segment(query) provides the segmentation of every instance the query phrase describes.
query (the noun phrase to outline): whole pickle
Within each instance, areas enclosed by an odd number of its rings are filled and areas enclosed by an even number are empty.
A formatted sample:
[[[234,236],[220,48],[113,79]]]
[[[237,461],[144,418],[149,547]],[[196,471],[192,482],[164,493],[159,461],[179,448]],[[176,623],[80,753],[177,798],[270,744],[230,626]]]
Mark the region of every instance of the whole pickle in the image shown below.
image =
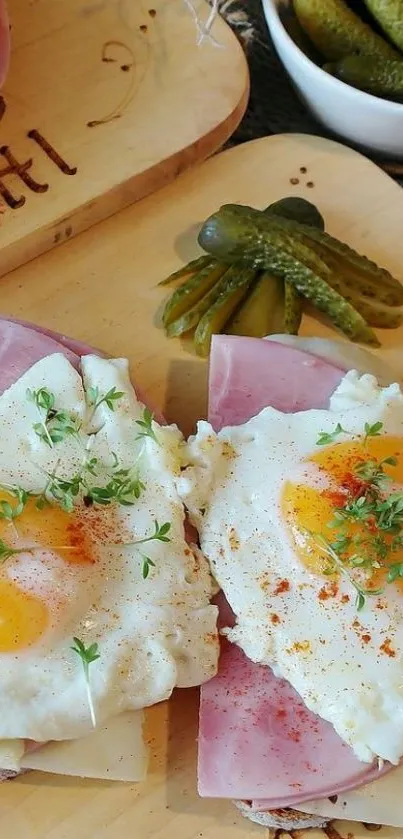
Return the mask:
[[[370,56],[349,56],[338,62],[325,64],[324,69],[342,81],[355,87],[379,97],[403,101],[403,60],[395,60]]]
[[[398,53],[388,42],[378,35],[351,10],[343,0],[294,0],[294,9],[300,24],[307,35],[322,55],[329,61],[339,60],[344,57],[352,54],[367,55],[376,55],[387,58],[398,58]]]
[[[274,214],[286,219],[299,222],[308,225],[312,226],[322,231],[326,230],[323,217],[315,205],[305,199],[295,196],[291,196],[279,200],[270,205],[265,212],[265,214]]]
[[[396,45],[401,50],[403,50],[403,0],[365,0],[366,5],[373,16],[378,22],[386,34]]]

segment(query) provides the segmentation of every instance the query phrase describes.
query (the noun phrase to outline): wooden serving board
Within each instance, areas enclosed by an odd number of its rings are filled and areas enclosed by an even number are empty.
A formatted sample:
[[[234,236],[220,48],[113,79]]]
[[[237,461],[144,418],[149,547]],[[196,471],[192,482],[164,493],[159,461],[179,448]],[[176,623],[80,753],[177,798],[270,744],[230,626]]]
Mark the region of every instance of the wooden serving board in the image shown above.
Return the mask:
[[[10,0],[9,9],[12,28],[12,63],[0,101],[0,197],[5,209],[0,231],[0,275],[25,262],[173,180],[181,171],[204,159],[221,147],[238,125],[246,106],[249,82],[245,57],[236,37],[220,17],[212,27],[217,46],[207,39],[198,47],[194,18],[181,0],[16,0]],[[210,8],[204,0],[198,0],[199,14],[206,19]]]
[[[1,282],[2,313],[25,318],[80,338],[113,354],[129,357],[134,380],[171,421],[175,419],[187,434],[197,418],[205,416],[207,363],[191,355],[188,348],[177,341],[168,341],[154,323],[155,313],[166,292],[155,285],[162,277],[196,254],[195,237],[199,223],[221,204],[232,200],[260,207],[287,195],[301,195],[314,201],[324,215],[329,231],[381,263],[403,279],[401,241],[403,226],[403,191],[367,159],[335,143],[301,135],[285,135],[258,140],[219,155],[180,177],[176,182],[90,230],[70,242],[4,277]],[[147,734],[152,755],[148,781],[140,785],[112,784],[32,773],[0,787],[0,836],[9,839],[193,839],[256,839],[268,832],[244,820],[229,802],[199,799],[196,790],[196,751],[198,691],[180,691],[171,701],[147,711]],[[403,330],[382,333],[383,354],[403,374]],[[369,838],[366,830],[359,824],[336,823],[342,837]],[[303,326],[304,334],[335,334],[306,317]],[[379,839],[401,839],[403,832],[383,828]],[[320,839],[319,833],[314,831],[311,839]]]

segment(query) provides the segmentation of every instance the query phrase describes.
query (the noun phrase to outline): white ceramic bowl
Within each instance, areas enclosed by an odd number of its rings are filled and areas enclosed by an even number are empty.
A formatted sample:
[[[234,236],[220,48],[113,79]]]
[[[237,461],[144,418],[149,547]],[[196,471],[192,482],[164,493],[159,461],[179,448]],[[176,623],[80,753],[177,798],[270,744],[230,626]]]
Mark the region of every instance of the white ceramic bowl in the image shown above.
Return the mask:
[[[328,74],[309,59],[294,42],[286,30],[281,19],[281,11],[290,5],[290,0],[262,0],[266,19],[277,53],[301,97],[316,118],[332,131],[359,146],[373,150],[385,156],[403,158],[403,105],[378,98],[349,86]]]

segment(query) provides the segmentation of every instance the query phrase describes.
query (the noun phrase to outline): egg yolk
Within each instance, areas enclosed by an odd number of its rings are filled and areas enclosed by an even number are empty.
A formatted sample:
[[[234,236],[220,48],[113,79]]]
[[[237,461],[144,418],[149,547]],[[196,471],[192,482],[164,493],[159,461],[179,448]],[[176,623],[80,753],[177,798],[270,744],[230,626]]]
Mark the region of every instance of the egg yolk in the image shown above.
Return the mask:
[[[48,627],[49,621],[49,614],[47,605],[39,598],[22,590],[9,579],[0,579],[0,653],[10,653],[19,651],[32,645],[39,640]]]
[[[403,439],[384,436],[338,443],[321,448],[306,460],[306,483],[287,481],[284,486],[282,497],[282,513],[292,536],[297,555],[309,571],[316,574],[326,574],[329,569],[329,560],[318,544],[318,536],[331,542],[337,537],[337,527],[334,521],[335,510],[344,506],[347,501],[361,496],[366,486],[356,473],[356,467],[374,459],[379,464],[386,458],[396,458],[396,465],[382,464],[383,471],[391,478],[391,487],[400,492],[403,488],[403,477]],[[369,587],[376,589],[384,584],[389,564],[403,562],[403,550],[395,550],[386,557],[384,567],[372,570]],[[371,522],[350,521],[345,524],[343,535],[364,540],[376,536],[378,532],[376,528],[371,531]],[[393,536],[383,533],[386,544],[391,545]],[[346,558],[357,550],[352,545],[346,552]],[[326,487],[321,486],[320,477],[325,478]],[[403,592],[403,584],[399,579],[398,584]]]
[[[33,553],[32,549],[42,550],[55,555],[68,565],[94,562],[92,537],[94,532],[94,514],[83,507],[69,514],[56,504],[47,506],[40,510],[36,509],[36,498],[29,498],[21,514],[11,522],[6,518],[0,518],[0,538],[6,547],[20,552],[25,549],[27,553]],[[40,597],[23,589],[7,575],[8,558],[4,558],[3,565],[0,569],[0,653],[15,652],[29,647],[36,643],[49,627],[51,618],[49,605]],[[14,508],[17,500],[10,494],[0,490],[0,502],[4,501]]]

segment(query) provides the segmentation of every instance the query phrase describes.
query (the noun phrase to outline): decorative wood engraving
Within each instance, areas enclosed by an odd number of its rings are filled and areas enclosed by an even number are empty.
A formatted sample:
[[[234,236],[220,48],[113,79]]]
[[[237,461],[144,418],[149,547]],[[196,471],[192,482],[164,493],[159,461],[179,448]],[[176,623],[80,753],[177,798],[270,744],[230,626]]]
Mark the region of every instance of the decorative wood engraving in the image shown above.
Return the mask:
[[[13,210],[21,208],[26,203],[26,197],[22,194],[17,195],[12,191],[5,181],[8,176],[17,176],[20,180],[30,191],[38,194],[47,192],[50,188],[48,183],[41,183],[35,179],[31,172],[34,162],[33,156],[23,161],[18,160],[8,145],[1,145],[0,150],[0,194],[8,207]],[[77,167],[71,167],[42,134],[36,128],[27,132],[28,138],[32,140],[58,168],[65,175],[72,176],[77,173]],[[0,121],[6,112],[6,103],[3,97],[0,97]]]

